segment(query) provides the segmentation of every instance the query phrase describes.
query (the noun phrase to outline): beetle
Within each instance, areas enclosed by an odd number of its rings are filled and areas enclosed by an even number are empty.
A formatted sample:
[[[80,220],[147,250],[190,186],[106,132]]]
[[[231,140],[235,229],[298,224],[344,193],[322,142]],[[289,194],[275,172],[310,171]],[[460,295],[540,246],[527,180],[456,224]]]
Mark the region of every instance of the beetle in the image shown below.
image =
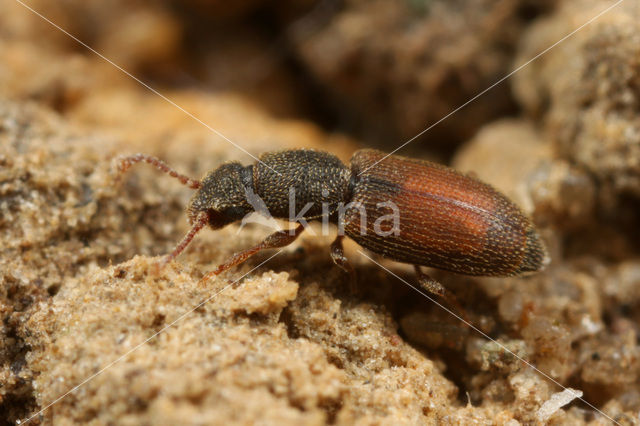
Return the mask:
[[[209,274],[217,275],[240,263],[261,250],[284,247],[292,243],[303,231],[307,221],[325,220],[338,226],[340,232],[331,245],[331,259],[354,278],[354,270],[344,255],[343,240],[346,235],[364,248],[391,260],[414,265],[420,285],[431,292],[449,298],[444,287],[420,270],[423,265],[466,275],[483,276],[509,276],[535,272],[543,269],[549,260],[545,246],[533,224],[517,206],[505,196],[486,183],[445,166],[423,160],[391,155],[372,149],[357,150],[352,156],[349,167],[331,153],[307,149],[292,149],[263,153],[253,165],[244,166],[238,162],[226,163],[197,180],[178,173],[156,157],[140,154],[119,158],[118,169],[122,174],[135,163],[147,162],[196,190],[186,210],[191,229],[173,251],[164,258],[162,265],[168,263],[182,252],[201,229],[207,226],[215,230],[241,220],[256,209],[256,196],[263,208],[261,213],[292,221],[298,225],[291,230],[277,231],[258,244],[235,254]],[[394,220],[395,227],[383,226],[384,219]]]

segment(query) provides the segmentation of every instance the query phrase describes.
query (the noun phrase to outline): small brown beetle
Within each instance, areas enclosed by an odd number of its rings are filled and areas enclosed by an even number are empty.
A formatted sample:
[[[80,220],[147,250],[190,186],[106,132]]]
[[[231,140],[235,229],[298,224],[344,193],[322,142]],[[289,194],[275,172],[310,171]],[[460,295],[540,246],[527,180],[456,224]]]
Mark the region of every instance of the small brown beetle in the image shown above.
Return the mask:
[[[210,172],[200,181],[179,174],[157,158],[141,154],[119,159],[118,167],[122,173],[139,161],[149,162],[197,191],[187,207],[188,219],[193,227],[162,264],[169,262],[182,252],[199,230],[207,225],[215,230],[237,221],[256,210],[256,198],[264,206],[262,213],[297,223],[295,229],[275,232],[259,244],[236,254],[211,273],[216,275],[242,262],[260,250],[283,247],[293,242],[305,228],[306,221],[323,220],[338,225],[339,234],[331,246],[331,257],[336,264],[353,276],[353,270],[343,253],[342,242],[345,234],[366,249],[393,260],[414,265],[421,285],[433,293],[446,297],[446,289],[420,271],[420,266],[429,266],[461,274],[485,276],[507,276],[542,270],[548,261],[545,247],[531,222],[513,202],[487,184],[449,168],[430,162],[397,156],[387,156],[379,151],[367,149],[355,152],[348,167],[332,154],[306,149],[265,152],[254,165],[244,166],[237,162],[227,163]]]

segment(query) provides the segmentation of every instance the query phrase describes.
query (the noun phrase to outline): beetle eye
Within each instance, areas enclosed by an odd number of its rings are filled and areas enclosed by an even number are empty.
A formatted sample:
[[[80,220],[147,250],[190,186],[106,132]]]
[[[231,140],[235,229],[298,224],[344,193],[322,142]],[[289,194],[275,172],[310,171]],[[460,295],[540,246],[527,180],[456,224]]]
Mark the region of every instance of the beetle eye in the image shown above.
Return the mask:
[[[245,208],[237,206],[233,206],[224,210],[224,216],[225,216],[230,220],[237,221],[235,220],[240,220],[247,214],[247,210]]]
[[[229,223],[225,218],[225,215],[221,212],[211,209],[207,209],[208,216],[209,220],[208,221],[208,225],[213,229],[219,229]]]

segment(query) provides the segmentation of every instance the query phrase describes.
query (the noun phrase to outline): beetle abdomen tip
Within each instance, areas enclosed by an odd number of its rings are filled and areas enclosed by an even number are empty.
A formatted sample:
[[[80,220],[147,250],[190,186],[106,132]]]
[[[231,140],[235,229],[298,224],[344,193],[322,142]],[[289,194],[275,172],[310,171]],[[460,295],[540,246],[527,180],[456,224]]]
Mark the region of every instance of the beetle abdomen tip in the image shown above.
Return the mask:
[[[547,252],[546,248],[539,235],[534,228],[530,228],[527,232],[525,246],[525,254],[523,260],[517,273],[520,274],[524,274],[528,272],[535,272],[543,270],[550,262],[550,258]]]

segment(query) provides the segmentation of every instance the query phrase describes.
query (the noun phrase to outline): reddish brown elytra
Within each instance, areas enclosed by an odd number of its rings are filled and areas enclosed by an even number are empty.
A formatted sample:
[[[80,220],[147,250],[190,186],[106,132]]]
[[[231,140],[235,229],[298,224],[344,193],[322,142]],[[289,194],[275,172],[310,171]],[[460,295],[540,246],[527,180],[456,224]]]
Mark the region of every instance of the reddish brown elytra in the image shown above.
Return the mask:
[[[256,197],[264,207],[261,213],[296,223],[295,229],[275,232],[259,244],[236,254],[210,274],[216,275],[240,263],[261,250],[283,247],[291,243],[300,235],[308,221],[325,221],[338,225],[339,234],[331,246],[331,257],[336,264],[353,276],[353,269],[344,255],[342,241],[345,234],[366,249],[393,260],[414,265],[420,284],[430,292],[447,297],[446,290],[420,270],[420,266],[429,266],[461,274],[484,276],[507,276],[542,270],[548,261],[545,247],[532,223],[513,202],[487,184],[444,166],[425,161],[396,156],[387,156],[379,151],[366,149],[355,152],[349,168],[331,153],[300,149],[264,153],[254,165],[244,166],[237,162],[227,163],[210,172],[200,181],[179,174],[157,158],[140,154],[119,159],[119,169],[122,173],[137,162],[148,162],[197,191],[187,207],[188,219],[193,228],[163,261],[163,265],[177,257],[204,226],[217,230],[255,211]]]

